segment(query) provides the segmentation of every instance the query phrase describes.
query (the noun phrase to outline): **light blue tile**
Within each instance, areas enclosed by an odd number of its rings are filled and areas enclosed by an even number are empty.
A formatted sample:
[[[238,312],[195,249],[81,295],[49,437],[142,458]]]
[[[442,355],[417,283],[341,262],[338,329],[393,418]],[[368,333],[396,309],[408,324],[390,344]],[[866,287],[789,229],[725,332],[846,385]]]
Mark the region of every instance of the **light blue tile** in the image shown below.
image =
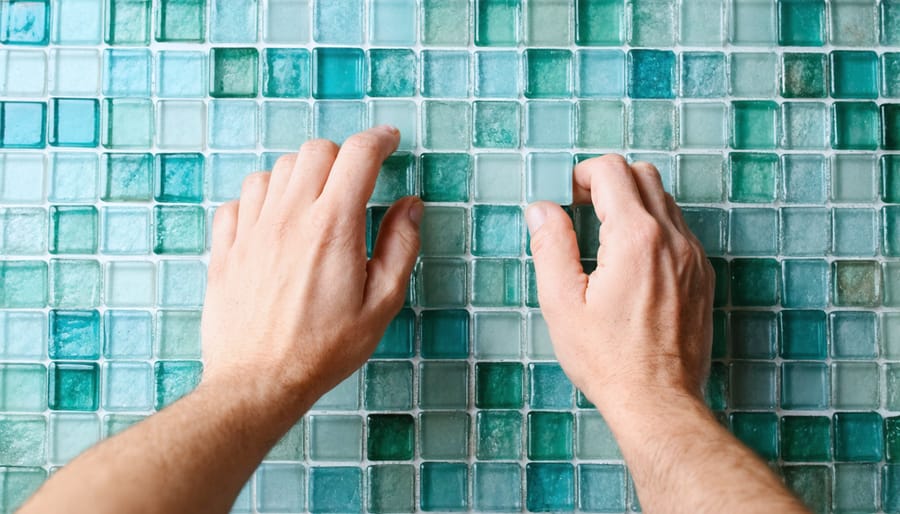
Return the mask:
[[[258,8],[257,0],[209,0],[210,6],[210,41],[214,43],[254,43],[258,40],[257,30]]]
[[[571,155],[567,153],[530,153],[527,158],[526,177],[526,202],[530,203],[538,201],[549,201],[565,205],[572,203],[573,160]]]
[[[366,108],[364,102],[330,101],[320,101],[315,103],[313,116],[315,137],[328,139],[340,144],[349,136],[364,129],[366,124]]]
[[[209,103],[208,111],[209,141],[210,148],[221,149],[255,149],[257,144],[259,119],[259,111],[257,103],[253,101],[237,100],[214,100]]]
[[[416,23],[418,18],[415,0],[373,0],[369,5],[369,42],[374,45],[393,46],[411,46],[415,44],[417,31]]]
[[[314,0],[313,31],[313,38],[317,43],[359,45],[363,40],[363,0]]]

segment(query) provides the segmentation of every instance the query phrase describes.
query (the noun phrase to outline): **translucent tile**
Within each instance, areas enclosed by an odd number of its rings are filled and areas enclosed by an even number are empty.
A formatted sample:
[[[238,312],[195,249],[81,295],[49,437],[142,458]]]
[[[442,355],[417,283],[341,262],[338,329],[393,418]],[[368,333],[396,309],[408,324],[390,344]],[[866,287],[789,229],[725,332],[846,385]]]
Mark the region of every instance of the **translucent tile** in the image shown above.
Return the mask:
[[[0,306],[7,308],[41,308],[47,306],[47,297],[48,275],[46,263],[39,261],[3,261],[0,265],[0,281],[4,288],[3,293],[0,297]]]
[[[58,308],[89,308],[99,306],[100,301],[101,279],[99,262],[92,260],[52,259],[50,263],[50,306]]]
[[[774,359],[778,338],[776,319],[775,313],[771,312],[749,311],[732,311],[730,319],[732,356],[739,359]]]
[[[628,96],[635,98],[673,98],[676,87],[675,70],[675,55],[672,51],[652,50],[631,50],[628,55]]]
[[[900,97],[900,53],[889,52],[882,55],[881,66],[881,92],[882,96],[894,98]],[[900,22],[900,16],[898,16],[898,22]]]
[[[622,455],[608,425],[598,412],[594,411],[577,412],[576,419],[576,453],[579,459],[622,460]]]
[[[147,311],[119,310],[107,310],[104,314],[104,344],[103,355],[108,359],[149,359],[151,355],[151,342],[153,331],[152,315]]]
[[[163,260],[159,262],[157,287],[159,306],[164,307],[200,307],[205,293],[206,277],[206,266],[202,261],[180,260]]]
[[[359,462],[362,458],[363,419],[359,416],[351,415],[311,415],[308,420],[309,426],[309,444],[310,460],[315,461],[342,461]]]
[[[205,129],[206,121],[205,103],[198,101],[173,101],[160,101],[157,105],[157,145],[163,149],[198,150],[202,148],[206,137]]]
[[[127,149],[146,148],[152,145],[154,129],[154,108],[150,99],[125,98],[119,99],[112,99],[106,98],[103,105],[104,111],[102,118],[101,141],[104,147],[112,149]]]
[[[307,0],[270,0],[265,3],[265,20],[263,26],[263,39],[268,43],[285,44],[309,42],[310,37],[311,2]]]
[[[470,37],[469,11],[471,6],[469,2],[443,2],[439,0],[423,0],[422,7],[421,39],[425,45],[444,46],[463,46],[469,43]]]
[[[528,440],[527,453],[528,458],[532,460],[568,460],[574,457],[574,445],[572,436],[574,422],[573,415],[568,412],[535,412],[528,412],[527,419]]]
[[[159,5],[155,37],[158,42],[204,42],[206,37],[206,0],[165,0]]]
[[[724,43],[725,33],[725,14],[727,9],[721,3],[714,0],[702,0],[697,2],[682,3],[680,7],[679,42],[684,45],[692,46],[717,45]]]
[[[254,154],[246,153],[214,153],[209,156],[206,168],[206,195],[211,201],[220,202],[237,199],[240,194],[242,182],[245,176],[258,168],[258,157]]]
[[[786,255],[795,256],[817,256],[822,255],[831,249],[831,240],[830,213],[828,209],[815,207],[790,207],[781,209],[781,252]]]
[[[828,146],[827,109],[825,104],[814,102],[786,102],[782,104],[781,115],[781,121],[783,128],[783,137],[781,143],[784,148],[791,149],[823,149]]]
[[[258,52],[255,48],[211,48],[209,56],[210,68],[210,77],[209,92],[210,96],[218,98],[243,98],[256,97],[258,90],[258,63],[259,59]]]
[[[724,53],[700,52],[686,52],[681,54],[681,96],[686,97],[723,97],[727,94],[726,71],[726,62]]]
[[[262,107],[261,134],[261,140],[262,146],[268,149],[278,149],[295,151],[306,141],[310,139],[312,128],[310,107],[307,103],[293,102],[264,102]]]
[[[428,307],[461,307],[466,304],[467,288],[467,267],[465,261],[457,259],[422,259],[417,269],[416,282],[417,292],[416,297],[420,305]]]
[[[366,112],[365,105],[361,102],[322,101],[315,103],[313,115],[314,131],[315,137],[328,139],[340,144],[349,136],[364,129],[366,122]]]
[[[554,511],[573,511],[575,501],[574,466],[566,463],[528,463],[526,467],[526,506],[528,510],[533,512]]]
[[[47,387],[47,368],[40,364],[1,364],[0,369],[0,380],[4,385],[4,389],[0,397],[0,406],[4,411],[19,412],[43,412],[47,407],[47,396],[45,392]]]
[[[259,120],[258,106],[256,102],[248,100],[242,101],[235,101],[213,100],[208,104],[208,125],[209,137],[207,142],[210,148],[219,149],[255,149],[257,144]]]
[[[111,362],[103,365],[103,408],[112,411],[125,411],[132,410],[139,411],[148,410],[152,405],[152,370],[148,363]]]
[[[787,98],[824,98],[828,95],[826,70],[827,66],[827,54],[809,53],[786,53],[782,55],[781,90],[781,95]]]
[[[370,414],[367,418],[367,458],[372,461],[393,460],[411,460],[414,454],[415,444],[414,419],[411,415],[403,414]]]
[[[571,155],[567,153],[530,153],[527,157],[525,174],[526,202],[530,203],[538,201],[549,201],[565,205],[572,203],[572,168],[573,164]]]
[[[882,418],[879,414],[872,412],[863,412],[859,413],[841,412],[833,416],[835,440],[835,460],[840,461],[863,462],[876,462],[882,460],[883,450],[883,423]],[[836,465],[836,474],[841,467]]]
[[[158,410],[176,401],[194,389],[199,382],[203,366],[200,361],[177,360],[164,360],[155,362],[154,372],[155,376],[155,408]]]
[[[523,379],[524,371],[522,365],[518,363],[498,363],[478,362],[475,367],[476,380],[475,389],[475,396],[476,406],[480,408],[520,408],[524,402],[523,388],[524,390]]]
[[[622,148],[624,144],[624,104],[620,101],[579,101],[576,105],[576,146],[586,148]]]
[[[530,363],[529,368],[529,385],[528,402],[532,409],[569,409],[573,407],[574,387],[564,373],[559,365],[547,363]]]
[[[830,395],[830,374],[828,366],[823,363],[799,362],[785,362],[781,368],[781,379],[782,383],[780,404],[783,409],[792,410],[820,410],[828,408]]]
[[[306,500],[306,472],[303,465],[290,463],[263,463],[256,473],[255,485],[256,489],[256,507],[259,512],[295,512],[303,510]]]
[[[357,410],[360,406],[360,372],[356,371],[349,377],[333,388],[319,399],[313,407],[313,410]]]
[[[880,269],[877,263],[873,261],[834,261],[833,266],[833,302],[839,306],[874,307],[881,302],[881,276]]]
[[[860,363],[841,362],[832,364],[832,402],[836,409],[876,409],[879,405],[879,372],[878,365],[873,362]]]
[[[799,0],[781,0],[778,5],[779,9],[779,33],[779,45],[788,46],[823,46],[825,39],[825,3],[818,1],[811,2]]]
[[[516,206],[504,206],[476,205],[472,210],[472,243],[471,250],[472,254],[480,257],[501,256],[518,256],[522,249],[522,213],[520,208]]]
[[[730,365],[731,385],[730,383],[732,407],[739,409],[773,409],[776,404],[776,367],[774,363],[760,362],[735,362]]]
[[[834,495],[833,504],[835,511],[848,512],[862,512],[866,511],[873,512],[877,510],[878,501],[877,494],[878,477],[877,466],[873,464],[836,464],[834,470]]]
[[[830,507],[832,502],[832,469],[826,466],[804,465],[802,466],[784,466],[783,471],[786,484],[804,503],[819,512],[827,511]]]
[[[47,211],[41,208],[11,208],[9,209],[0,209],[0,253],[10,256],[17,255],[37,255],[45,253],[48,247],[47,238]]]
[[[100,436],[100,424],[99,419],[95,414],[85,413],[78,414],[74,413],[52,413],[50,417],[49,430],[49,462],[56,464],[64,464],[70,461],[99,440]]]
[[[883,254],[890,256],[896,256],[900,255],[900,223],[896,220],[900,210],[895,206],[889,206],[882,209],[883,227]]]
[[[315,48],[312,54],[312,94],[314,98],[323,99],[349,99],[362,98],[364,90],[364,53],[358,49],[334,48]]]
[[[693,234],[699,239],[708,255],[720,255],[725,252],[726,244],[728,217],[727,212],[721,209],[697,208],[684,208],[682,213],[687,224]]]
[[[84,153],[55,153],[50,156],[49,190],[48,195],[49,201],[56,203],[88,203],[96,201],[98,196],[99,180],[99,160],[96,155]]]
[[[731,65],[730,74],[731,79],[730,90],[733,95],[741,97],[752,97],[763,98],[775,96],[778,75],[776,55],[769,53],[736,53],[730,54],[730,61]],[[757,0],[744,0],[764,4],[768,4],[768,2]],[[739,8],[735,4],[735,9]]]
[[[313,467],[309,468],[308,499],[310,512],[317,513],[352,511],[360,511],[362,507],[362,477],[361,470],[356,467]]]
[[[411,465],[388,464],[369,466],[367,470],[367,479],[368,489],[367,500],[368,511],[374,513],[407,512],[414,512],[414,502],[415,468]]]
[[[881,499],[884,510],[895,510],[900,508],[900,486],[898,474],[898,467],[894,465],[889,465],[882,468],[881,478],[882,482],[882,495]]]
[[[476,154],[473,184],[473,194],[475,201],[483,203],[518,203],[522,197],[522,179],[521,175],[522,163],[522,157],[518,154],[486,153],[484,154]]]
[[[53,49],[50,53],[50,71],[49,90],[52,95],[59,96],[93,96],[99,94],[101,60],[98,52],[94,50],[72,49]]]
[[[214,43],[255,43],[258,37],[257,30],[258,8],[257,0],[210,0],[209,40]]]
[[[0,94],[12,97],[43,97],[47,87],[47,60],[44,52],[40,51],[20,50],[5,50],[0,52]]]
[[[416,90],[417,62],[415,53],[408,49],[370,49],[368,53],[368,82],[367,95],[377,97],[413,96]]]
[[[832,44],[843,46],[870,46],[876,44],[877,34],[877,10],[875,2],[864,0],[840,0],[830,4],[830,22],[829,39]]]
[[[207,90],[205,85],[208,75],[207,55],[201,52],[181,51],[167,51],[157,53],[156,92],[161,97],[198,97],[205,96]]]
[[[573,146],[574,105],[569,103],[546,101],[530,101],[526,103],[525,122],[525,146],[537,148],[567,148]]]
[[[435,460],[465,460],[468,455],[469,415],[464,412],[427,412],[419,414],[420,455],[422,459]]]
[[[110,45],[148,45],[150,41],[150,30],[151,2],[147,0],[107,0],[106,7],[106,19],[104,41]]]
[[[52,206],[50,210],[50,253],[54,254],[79,253],[94,253],[97,248],[98,231],[97,226],[97,211],[95,207],[91,206],[78,207],[74,206]]]
[[[880,332],[881,352],[887,360],[900,360],[900,314],[892,313],[883,313],[880,317]]]
[[[734,435],[764,460],[772,461],[778,458],[778,417],[775,413],[755,412],[753,413],[734,413],[729,416],[730,425]]]
[[[781,444],[781,456],[785,461],[804,462],[826,462],[832,460],[832,432],[831,419],[827,417],[813,416],[783,416],[780,422]]]
[[[519,42],[521,35],[521,9],[520,0],[477,0],[474,7],[475,13],[475,30],[474,41],[477,46],[514,46]]]
[[[421,354],[423,358],[450,359],[467,357],[469,353],[469,315],[467,311],[461,310],[435,310],[423,312],[421,316]]]
[[[49,39],[50,23],[50,6],[48,0],[35,0],[27,1],[19,0],[7,2],[0,16],[0,43],[11,45],[46,45]]]
[[[456,153],[425,153],[421,157],[420,165],[422,170],[422,197],[425,202],[468,202],[470,195],[469,179],[472,174],[472,158],[468,154]]]
[[[631,30],[629,43],[634,46],[669,46],[674,44],[675,36],[675,3],[667,0],[638,0],[631,3]]]
[[[0,458],[6,464],[13,466],[41,466],[46,463],[47,445],[47,422],[45,417],[38,415],[14,415],[2,414],[0,418],[0,429],[19,444],[3,447],[0,451]]]
[[[505,410],[483,410],[476,413],[476,455],[478,459],[489,460],[517,460],[521,457],[523,444],[522,439],[522,429],[523,423],[522,414],[517,411]]]
[[[853,209],[841,208],[832,210],[834,229],[834,254],[840,256],[874,256],[877,251],[878,245],[876,236],[877,218],[876,210],[870,209]]]
[[[130,154],[117,153],[113,154],[104,154],[101,163],[101,199],[110,202],[137,201],[145,201],[153,198],[153,166],[154,160],[151,154]]]
[[[832,157],[831,168],[831,200],[840,203],[858,203],[875,201],[877,196],[879,187],[877,173],[875,167],[876,162],[873,156],[864,154],[837,154]]]
[[[721,202],[724,197],[724,162],[722,157],[717,155],[700,155],[682,154],[677,157],[675,195],[679,202],[696,203]]]
[[[468,365],[464,362],[426,362],[419,363],[419,391],[418,400],[420,409],[452,409],[465,410],[468,404]]]
[[[732,121],[731,125],[732,137],[732,147],[739,149],[754,149],[775,148],[779,138],[778,107],[776,103],[768,101],[741,101],[732,103]]]
[[[145,97],[150,95],[151,75],[152,68],[151,63],[151,54],[149,50],[116,49],[106,49],[103,55],[104,66],[103,71],[103,86],[102,91],[104,95],[120,97]]]
[[[775,209],[763,208],[741,208],[732,210],[729,239],[730,251],[735,254],[742,255],[776,255],[778,245],[778,213]]]
[[[897,411],[900,407],[900,367],[896,364],[887,364],[883,367],[884,371],[886,388],[883,395],[885,408],[890,411]],[[896,452],[896,442],[891,440],[896,438],[896,435],[891,433],[896,428],[890,425],[894,424],[885,420],[886,443],[886,450],[889,454],[887,460],[892,461],[896,460],[895,455],[890,455],[890,453]]]
[[[0,136],[0,148],[44,148],[47,139],[45,129],[47,114],[47,105],[42,102],[8,102],[0,102],[0,114],[2,118],[3,132]]]
[[[473,465],[473,494],[474,508],[480,511],[521,511],[523,507],[522,492],[522,473],[521,468],[518,464],[510,463],[494,463],[478,462]]]
[[[504,148],[511,149],[518,148],[520,144],[519,135],[521,131],[521,118],[520,107],[517,102],[485,101],[475,101],[474,109],[473,146],[480,148]]]
[[[883,265],[884,289],[884,305],[892,307],[900,306],[900,266],[895,262],[885,262]]]
[[[204,209],[199,206],[172,206],[156,205],[154,209],[154,219],[155,235],[153,251],[157,254],[202,254],[205,248],[205,229],[206,223]]]
[[[97,364],[91,363],[51,363],[49,370],[49,408],[53,410],[88,411],[96,410],[99,405],[100,376]]]
[[[576,95],[580,97],[604,97],[619,98],[625,94],[625,55],[622,51],[580,50],[576,54]]]
[[[190,311],[164,310],[157,313],[156,342],[154,350],[156,357],[164,359],[199,359],[201,355],[200,321],[201,321],[200,311]]]
[[[98,359],[100,352],[101,337],[100,332],[100,319],[97,311],[71,311],[55,310],[50,312],[49,322],[50,329],[48,347],[48,353],[51,359],[87,360]]]
[[[881,20],[880,27],[881,43],[885,45],[897,45],[900,40],[900,33],[896,30],[900,25],[900,5],[893,1],[890,1],[881,3]]]
[[[726,108],[724,104],[704,102],[705,103],[681,103],[680,110],[679,146],[683,148],[720,148],[725,146],[727,138],[726,117]]]
[[[376,100],[369,102],[369,123],[374,126],[387,124],[395,127],[400,131],[401,137],[398,149],[409,151],[415,149],[417,138],[417,109],[415,103],[411,101]]]
[[[634,101],[628,112],[628,124],[629,128],[627,142],[628,146],[632,148],[663,150],[673,150],[677,141],[676,136],[675,107],[673,102],[663,101]]]
[[[439,150],[467,150],[471,142],[471,134],[469,128],[471,121],[471,110],[469,104],[464,102],[425,101],[422,108],[423,146],[428,149]]]
[[[0,507],[10,511],[14,511],[24,504],[38,489],[45,481],[47,477],[47,472],[41,468],[30,468],[4,467],[0,472],[0,482],[3,482],[8,491],[5,496],[4,501],[0,503]]]
[[[879,111],[877,105],[873,102],[850,102],[835,102],[832,106],[832,131],[831,144],[833,149],[874,150],[878,147],[881,135],[881,129]]]
[[[327,2],[315,2],[313,14],[313,40],[319,43],[357,45],[363,43],[363,2],[359,0],[336,0]]]
[[[782,156],[781,163],[783,174],[783,199],[789,203],[824,203],[827,196],[826,166],[824,157],[817,155],[805,155],[789,154]]]
[[[829,270],[825,260],[784,260],[783,265],[783,282],[782,304],[787,307],[797,308],[826,307],[828,300]]]
[[[53,13],[51,31],[51,41],[56,44],[73,45],[96,45],[101,42],[103,35],[103,8],[104,2],[100,0],[56,0],[51,3]]]
[[[526,44],[536,46],[567,46],[572,41],[573,19],[570,5],[548,0],[528,0],[525,4],[525,23],[524,34]]]
[[[515,97],[519,94],[520,57],[516,52],[496,51],[475,51],[474,94],[479,97]]]
[[[366,364],[365,378],[366,382],[365,395],[365,407],[369,410],[406,410],[412,408],[413,372],[411,362],[397,362],[379,361]]]
[[[830,90],[832,96],[836,98],[876,98],[878,94],[878,58],[874,52],[851,51],[835,51],[830,54],[831,64],[830,69],[831,73]]]
[[[385,160],[381,168],[370,202],[387,203],[396,201],[402,197],[414,194],[416,190],[416,163],[414,157],[408,153],[397,153]]]
[[[427,462],[420,465],[420,505],[423,511],[462,511],[467,509],[468,503],[468,466],[463,463],[458,464],[452,463]]]
[[[761,46],[776,44],[776,8],[775,4],[766,0],[736,0],[732,7],[729,40],[734,44]]]

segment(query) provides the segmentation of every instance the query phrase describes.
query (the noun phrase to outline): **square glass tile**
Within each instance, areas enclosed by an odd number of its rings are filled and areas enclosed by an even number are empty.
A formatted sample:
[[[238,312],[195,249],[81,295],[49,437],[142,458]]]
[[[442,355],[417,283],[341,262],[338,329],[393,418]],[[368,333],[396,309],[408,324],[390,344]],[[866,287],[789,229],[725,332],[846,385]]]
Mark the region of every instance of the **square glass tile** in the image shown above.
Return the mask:
[[[21,497],[0,498],[0,512],[10,511],[47,477],[44,470],[189,392],[201,377],[199,318],[204,297],[211,214],[219,204],[239,196],[242,178],[316,136],[340,142],[366,126],[389,123],[402,130],[400,149],[383,166],[367,211],[366,247],[370,252],[388,204],[406,195],[420,195],[427,204],[420,255],[406,307],[390,324],[368,364],[328,393],[270,455],[237,502],[236,511],[585,511],[625,511],[639,506],[609,427],[558,367],[537,297],[523,208],[535,200],[572,203],[572,165],[598,153],[619,153],[655,164],[713,262],[717,275],[713,363],[707,401],[737,435],[767,459],[779,459],[788,485],[816,511],[897,510],[900,502],[900,278],[900,142],[900,4],[893,0],[688,0],[472,0],[18,0],[0,6],[0,254],[0,396],[0,431],[23,443],[0,452],[0,482],[16,485]],[[599,222],[587,206],[571,208],[580,253],[590,270],[599,244]]]

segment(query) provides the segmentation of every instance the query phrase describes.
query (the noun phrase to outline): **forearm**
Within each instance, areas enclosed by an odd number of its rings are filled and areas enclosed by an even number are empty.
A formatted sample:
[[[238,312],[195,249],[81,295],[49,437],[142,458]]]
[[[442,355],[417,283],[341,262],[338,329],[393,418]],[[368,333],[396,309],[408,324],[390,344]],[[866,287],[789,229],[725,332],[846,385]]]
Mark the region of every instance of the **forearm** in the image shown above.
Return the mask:
[[[221,513],[228,512],[240,490],[269,450],[309,407],[304,400],[271,402],[242,388],[227,387],[223,384],[202,383],[196,391],[155,415],[89,450],[59,471],[22,509],[21,513],[89,511],[93,513],[119,513],[124,512],[157,513],[186,512]]]
[[[668,395],[621,398],[616,405],[604,408],[604,414],[619,444],[634,480],[642,506],[646,512],[733,513],[803,513],[808,512],[758,457],[719,424],[701,401],[692,397]]]

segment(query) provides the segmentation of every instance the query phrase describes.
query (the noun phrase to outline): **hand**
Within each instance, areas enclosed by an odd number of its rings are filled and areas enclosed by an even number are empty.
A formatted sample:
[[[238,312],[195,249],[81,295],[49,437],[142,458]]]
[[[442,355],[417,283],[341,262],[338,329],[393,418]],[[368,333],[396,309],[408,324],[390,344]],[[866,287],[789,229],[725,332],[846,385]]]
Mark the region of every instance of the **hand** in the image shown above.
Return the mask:
[[[700,399],[708,372],[712,329],[712,306],[714,274],[698,240],[692,235],[672,197],[664,191],[657,169],[646,163],[627,164],[621,156],[611,155],[580,162],[575,169],[575,199],[579,202],[591,201],[601,222],[602,243],[597,254],[597,269],[588,276],[583,273],[571,220],[559,206],[545,201],[530,206],[526,213],[537,279],[539,300],[559,362],[572,381],[603,411],[613,404],[651,398],[664,400],[674,394]]]
[[[392,127],[377,127],[350,137],[340,148],[328,140],[315,140],[305,143],[298,153],[280,157],[271,173],[253,173],[244,180],[240,200],[222,204],[215,215],[206,299],[202,320],[202,340],[205,363],[204,382],[223,381],[230,385],[248,384],[268,394],[273,391],[304,395],[314,401],[362,365],[374,350],[388,324],[402,306],[419,247],[418,225],[424,209],[420,199],[411,196],[397,201],[384,217],[371,259],[367,261],[365,238],[366,203],[371,195],[382,162],[397,148],[400,133]]]

